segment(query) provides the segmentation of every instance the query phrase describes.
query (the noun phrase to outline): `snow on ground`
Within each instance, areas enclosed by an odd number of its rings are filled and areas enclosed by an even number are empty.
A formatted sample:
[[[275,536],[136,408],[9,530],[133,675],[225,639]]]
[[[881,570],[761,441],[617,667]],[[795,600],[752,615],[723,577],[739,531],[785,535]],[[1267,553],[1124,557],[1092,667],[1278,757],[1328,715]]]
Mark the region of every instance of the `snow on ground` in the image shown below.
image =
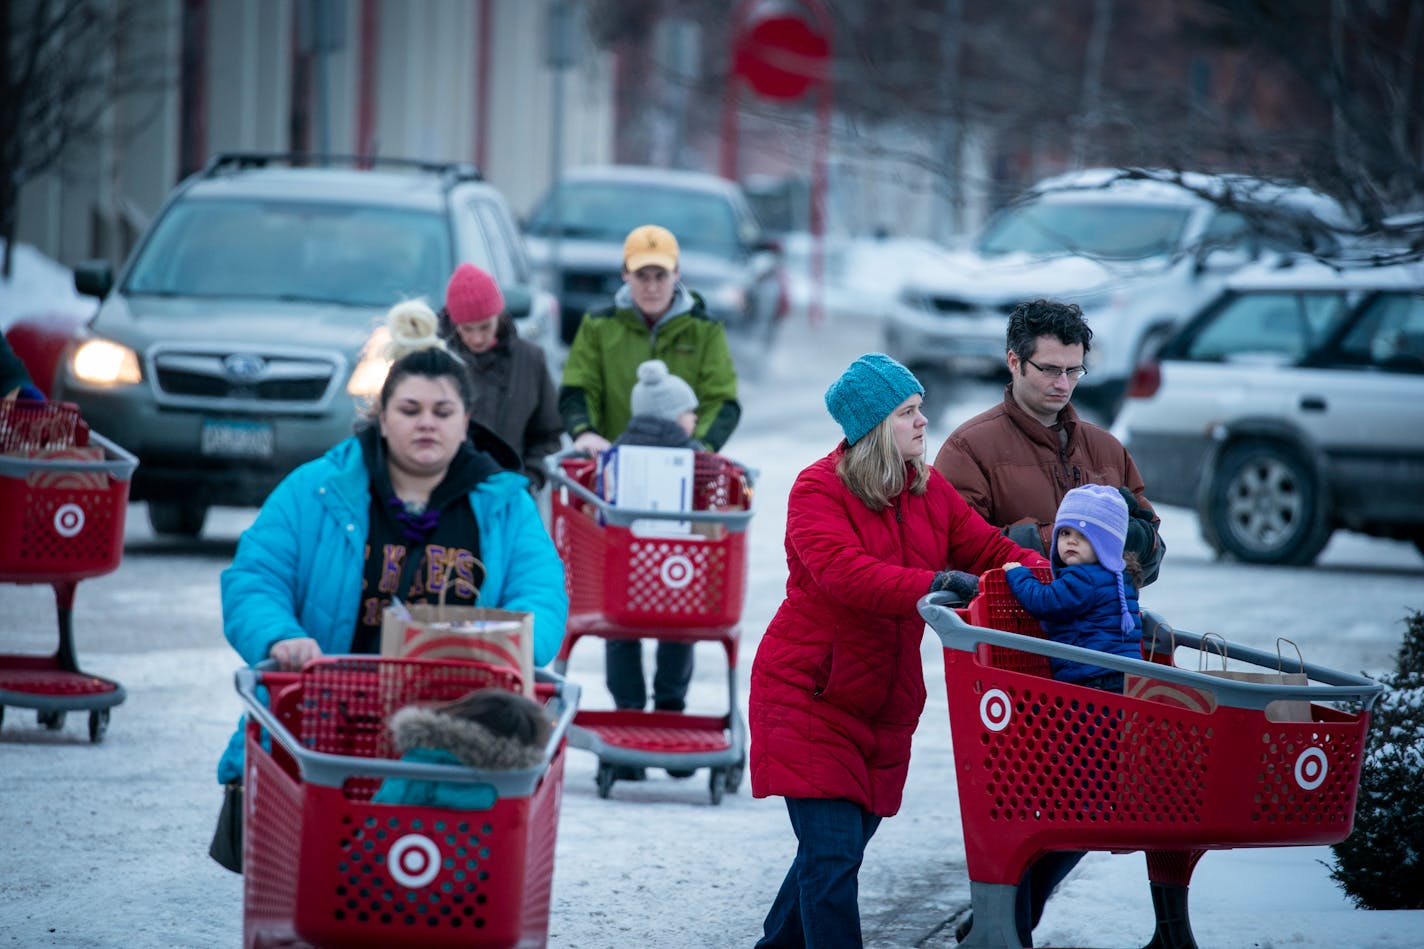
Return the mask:
[[[220,797],[212,770],[240,709],[231,678],[237,659],[221,640],[216,578],[253,511],[219,510],[201,542],[182,544],[152,538],[138,504],[131,507],[125,561],[115,573],[80,584],[75,621],[82,664],[122,683],[128,692],[102,745],[90,745],[75,720],[62,732],[39,731],[27,710],[8,709],[0,739],[0,947],[148,947],[237,946],[242,932],[241,881],[205,856]],[[558,835],[550,940],[553,947],[750,946],[796,846],[780,799],[753,800],[747,787],[711,807],[705,777],[617,784],[607,801],[596,797],[593,756],[570,749]],[[1270,569],[1218,564],[1200,540],[1190,511],[1163,511],[1169,553],[1162,577],[1143,600],[1180,627],[1272,649],[1276,634],[1290,634],[1311,661],[1352,671],[1390,669],[1406,608],[1424,606],[1424,561],[1411,546],[1340,533],[1313,569]],[[744,713],[748,673],[760,633],[780,602],[785,576],[782,542],[786,496],[798,470],[833,446],[839,435],[820,402],[825,387],[856,354],[876,348],[876,325],[854,306],[842,306],[815,330],[800,319],[787,326],[763,378],[743,388],[747,414],[727,453],[760,470],[749,547],[751,571],[737,679],[737,703]],[[922,651],[930,697],[915,743],[903,811],[881,825],[861,872],[861,905],[868,947],[949,946],[954,941],[940,925],[967,904],[968,893],[938,641],[927,634]],[[1424,912],[1379,913],[1355,911],[1327,876],[1327,847],[1208,853],[1198,868],[1192,891],[1193,922],[1200,944],[1209,947],[1400,947],[1424,945]],[[1139,946],[1151,935],[1151,910],[1142,856],[1091,854],[1050,904],[1037,936],[1039,945]],[[0,587],[0,651],[53,647],[53,604],[45,586]],[[725,660],[713,645],[700,646],[690,711],[724,711],[728,700]],[[607,707],[598,642],[586,639],[574,653],[569,675],[585,687],[585,707]],[[926,443],[936,450],[952,425],[998,396],[983,390],[936,422]]]

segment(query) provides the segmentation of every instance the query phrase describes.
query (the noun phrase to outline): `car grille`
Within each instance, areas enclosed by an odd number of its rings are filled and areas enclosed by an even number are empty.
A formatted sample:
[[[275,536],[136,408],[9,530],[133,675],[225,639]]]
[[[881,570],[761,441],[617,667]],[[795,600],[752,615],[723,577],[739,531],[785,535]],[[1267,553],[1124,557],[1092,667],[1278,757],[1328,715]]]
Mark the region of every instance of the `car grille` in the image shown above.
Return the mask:
[[[593,272],[566,271],[563,276],[563,287],[565,292],[571,294],[584,294],[602,296],[615,294],[622,285],[621,275],[616,271],[601,270]]]
[[[981,313],[1001,312],[1005,315],[1009,315],[1017,305],[1017,301],[1003,303],[996,306],[985,305],[955,297],[930,295],[928,304],[935,313],[948,316],[970,315]]]
[[[338,367],[329,359],[267,354],[164,351],[153,356],[154,375],[160,394],[174,399],[222,402],[241,401],[268,403],[300,403],[315,404],[323,401],[334,380]]]

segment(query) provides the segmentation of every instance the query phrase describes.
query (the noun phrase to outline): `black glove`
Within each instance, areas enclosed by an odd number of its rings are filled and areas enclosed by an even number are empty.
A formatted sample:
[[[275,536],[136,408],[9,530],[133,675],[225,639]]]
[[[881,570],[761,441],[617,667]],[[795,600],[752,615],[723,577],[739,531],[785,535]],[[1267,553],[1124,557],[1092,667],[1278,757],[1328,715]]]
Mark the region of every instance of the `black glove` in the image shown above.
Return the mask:
[[[936,572],[929,592],[949,592],[954,594],[966,603],[976,595],[978,588],[978,577],[966,572],[954,570]]]
[[[1119,490],[1127,506],[1129,517],[1123,551],[1136,555],[1142,574],[1142,586],[1153,582],[1157,577],[1164,547],[1149,513],[1143,510],[1133,492],[1123,486]]]

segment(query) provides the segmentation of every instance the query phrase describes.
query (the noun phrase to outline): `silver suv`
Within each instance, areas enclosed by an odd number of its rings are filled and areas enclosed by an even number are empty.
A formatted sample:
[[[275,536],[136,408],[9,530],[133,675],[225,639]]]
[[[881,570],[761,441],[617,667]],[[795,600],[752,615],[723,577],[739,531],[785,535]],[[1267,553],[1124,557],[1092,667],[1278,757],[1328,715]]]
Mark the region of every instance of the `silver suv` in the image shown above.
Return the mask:
[[[1337,527],[1411,541],[1424,553],[1424,265],[1343,269],[1300,260],[1288,266],[1246,268],[1231,278],[1223,295],[1190,320],[1160,351],[1160,360],[1140,367],[1114,430],[1134,456],[1154,502],[1197,508],[1202,535],[1217,551],[1250,563],[1311,564]]]
[[[922,375],[932,400],[949,385],[954,372],[993,376],[1004,370],[1006,319],[1018,302],[1046,297],[1080,304],[1094,333],[1086,374],[1076,389],[1075,399],[1110,419],[1117,410],[1133,368],[1160,345],[1179,323],[1218,293],[1227,276],[1261,253],[1284,250],[1329,253],[1336,245],[1330,228],[1348,226],[1348,217],[1336,202],[1318,193],[1244,177],[1182,173],[1172,181],[1127,176],[1118,169],[1089,169],[1042,180],[989,221],[969,251],[947,254],[941,268],[909,278],[885,319],[883,349]]]
[[[376,393],[386,371],[376,330],[385,310],[400,299],[421,296],[439,309],[448,276],[459,262],[473,262],[495,275],[522,335],[546,338],[557,319],[553,297],[533,288],[521,237],[503,195],[467,165],[377,159],[377,169],[293,166],[287,155],[217,155],[199,172],[177,186],[115,280],[108,263],[82,264],[74,271],[77,290],[103,300],[96,314],[67,352],[57,376],[55,397],[77,403],[87,421],[139,457],[130,497],[149,502],[150,521],[159,533],[197,535],[210,505],[257,506],[284,475],[351,433],[359,399]]]

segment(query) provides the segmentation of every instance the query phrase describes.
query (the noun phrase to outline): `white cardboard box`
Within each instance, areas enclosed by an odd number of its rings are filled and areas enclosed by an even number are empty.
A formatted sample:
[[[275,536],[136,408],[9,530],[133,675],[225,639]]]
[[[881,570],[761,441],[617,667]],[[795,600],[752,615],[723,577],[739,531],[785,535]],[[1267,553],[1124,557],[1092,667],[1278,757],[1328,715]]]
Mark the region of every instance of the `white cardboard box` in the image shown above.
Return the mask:
[[[673,512],[691,510],[693,502],[692,495],[694,480],[695,453],[691,449],[622,445],[611,452],[610,464],[605,470],[606,479],[611,482],[611,502],[618,507]],[[682,536],[691,534],[691,522],[660,519],[635,520],[630,530],[641,536],[675,535]]]

